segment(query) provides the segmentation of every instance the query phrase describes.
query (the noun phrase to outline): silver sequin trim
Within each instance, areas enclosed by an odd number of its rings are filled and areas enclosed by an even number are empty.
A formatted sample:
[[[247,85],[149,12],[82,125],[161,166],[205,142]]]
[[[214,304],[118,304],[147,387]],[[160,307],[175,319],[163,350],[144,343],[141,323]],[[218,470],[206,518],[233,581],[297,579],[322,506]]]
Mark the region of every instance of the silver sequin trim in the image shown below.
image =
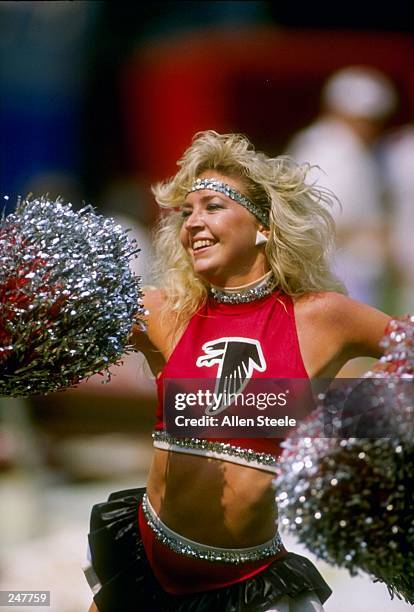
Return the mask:
[[[269,217],[268,212],[262,209],[252,202],[245,196],[237,190],[226,183],[213,178],[196,178],[187,194],[198,190],[209,189],[222,193],[243,206],[248,210],[267,227],[269,227]]]
[[[280,552],[283,547],[279,533],[277,532],[268,545],[252,547],[253,550],[245,549],[233,549],[217,548],[204,545],[193,542],[189,545],[188,540],[184,543],[179,536],[175,537],[163,531],[161,527],[162,523],[155,522],[148,507],[148,503],[146,493],[142,500],[142,509],[147,523],[152,530],[159,541],[175,553],[188,557],[208,561],[235,564],[259,560],[273,556]]]
[[[278,461],[273,455],[266,453],[262,453],[252,450],[222,442],[213,442],[203,439],[187,437],[188,438],[178,438],[164,431],[155,430],[152,435],[154,441],[164,442],[170,445],[183,448],[216,452],[221,454],[240,458],[247,462],[257,463],[276,468]]]
[[[277,285],[276,281],[272,275],[264,284],[250,289],[241,290],[240,292],[228,292],[212,287],[210,289],[211,294],[214,299],[220,303],[231,304],[246,303],[261,299],[271,294]]]

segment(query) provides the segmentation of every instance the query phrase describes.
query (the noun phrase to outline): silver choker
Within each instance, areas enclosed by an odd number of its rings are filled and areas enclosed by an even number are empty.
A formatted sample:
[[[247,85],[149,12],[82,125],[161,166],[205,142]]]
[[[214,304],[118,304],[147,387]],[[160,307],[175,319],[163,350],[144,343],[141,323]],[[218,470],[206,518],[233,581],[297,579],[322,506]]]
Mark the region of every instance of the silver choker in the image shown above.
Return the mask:
[[[264,275],[264,276],[250,284],[240,287],[228,288],[210,287],[210,292],[213,298],[218,302],[228,304],[246,303],[259,300],[271,294],[276,287],[277,283],[271,271]]]

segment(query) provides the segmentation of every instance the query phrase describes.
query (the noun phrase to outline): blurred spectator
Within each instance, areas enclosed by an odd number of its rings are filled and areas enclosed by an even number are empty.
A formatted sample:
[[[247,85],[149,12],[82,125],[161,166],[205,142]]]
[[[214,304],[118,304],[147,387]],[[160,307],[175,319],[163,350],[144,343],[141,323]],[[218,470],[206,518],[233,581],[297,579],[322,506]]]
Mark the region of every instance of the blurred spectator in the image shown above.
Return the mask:
[[[337,239],[338,249],[335,266],[338,277],[345,283],[351,297],[376,306],[382,305],[381,287],[384,281],[387,252],[385,247],[386,223],[380,173],[375,160],[372,149],[383,129],[385,121],[395,108],[397,97],[393,86],[386,76],[371,67],[350,67],[338,71],[329,78],[322,91],[322,113],[314,123],[296,135],[288,146],[288,151],[298,162],[308,162],[320,167],[311,169],[310,178],[333,191],[342,204],[342,212],[338,207],[333,212],[337,225]]]
[[[390,248],[398,271],[397,306],[397,313],[414,312],[414,242],[413,238],[414,216],[414,123],[405,125],[393,131],[384,139],[380,149],[379,158],[382,164],[383,172],[387,187],[387,195],[389,200],[391,232]]]

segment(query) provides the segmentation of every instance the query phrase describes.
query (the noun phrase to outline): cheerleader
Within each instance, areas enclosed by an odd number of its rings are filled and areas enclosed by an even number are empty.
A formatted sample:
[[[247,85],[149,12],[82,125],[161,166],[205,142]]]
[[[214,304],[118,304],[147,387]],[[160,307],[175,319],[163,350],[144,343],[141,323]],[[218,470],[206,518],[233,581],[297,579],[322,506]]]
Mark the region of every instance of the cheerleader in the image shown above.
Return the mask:
[[[144,353],[156,377],[158,405],[153,436],[154,454],[146,488],[117,492],[92,510],[89,538],[90,564],[85,572],[95,598],[89,612],[176,611],[320,612],[332,591],[311,561],[285,549],[277,529],[277,511],[272,483],[281,450],[280,439],[261,437],[239,438],[179,436],[169,430],[165,422],[173,409],[167,381],[213,379],[220,389],[228,388],[230,379],[236,392],[244,389],[248,379],[306,379],[334,377],[347,361],[360,355],[380,357],[379,342],[390,319],[382,312],[348,298],[341,283],[330,273],[329,257],[334,245],[334,225],[329,209],[336,199],[330,192],[306,181],[309,165],[298,165],[286,157],[271,158],[255,150],[245,136],[207,131],[198,133],[180,161],[176,176],[152,187],[157,202],[165,211],[156,230],[156,245],[159,288],[144,288],[144,305],[148,312],[146,331],[135,325],[132,336],[135,348]],[[213,414],[228,408],[224,402],[205,411]]]

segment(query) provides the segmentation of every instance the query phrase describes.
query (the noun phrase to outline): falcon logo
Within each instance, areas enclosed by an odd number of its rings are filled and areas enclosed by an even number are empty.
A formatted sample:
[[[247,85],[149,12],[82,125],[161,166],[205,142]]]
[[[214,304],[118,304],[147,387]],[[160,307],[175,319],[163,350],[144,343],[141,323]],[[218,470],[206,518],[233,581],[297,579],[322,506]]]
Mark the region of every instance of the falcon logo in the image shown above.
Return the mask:
[[[243,337],[225,337],[207,342],[202,347],[204,354],[197,358],[196,367],[210,367],[218,363],[217,378],[214,394],[215,403],[207,408],[205,412],[208,415],[215,415],[226,409],[234,400],[234,396],[243,391],[252,375],[254,370],[262,372],[266,370],[266,365],[261,346],[259,341]]]

